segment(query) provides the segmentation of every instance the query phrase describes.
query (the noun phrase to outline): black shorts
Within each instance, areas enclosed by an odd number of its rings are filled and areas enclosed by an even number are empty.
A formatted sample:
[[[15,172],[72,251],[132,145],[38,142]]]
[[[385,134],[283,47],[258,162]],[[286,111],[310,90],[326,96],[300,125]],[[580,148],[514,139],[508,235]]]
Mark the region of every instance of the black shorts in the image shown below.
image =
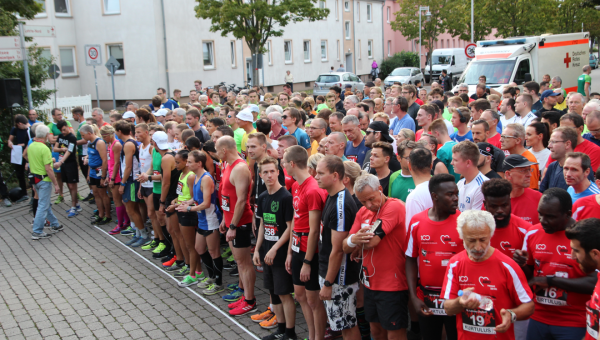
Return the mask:
[[[293,293],[294,289],[292,276],[289,274],[285,268],[285,265],[274,265],[270,266],[265,264],[263,266],[263,278],[264,288],[269,290],[273,290],[275,295],[287,295]]]
[[[198,216],[196,212],[177,212],[178,219],[181,226],[192,227],[196,227],[197,229],[198,223]]]
[[[154,208],[155,211],[159,211],[160,206],[160,202],[161,194],[153,194],[153,198]]]
[[[252,227],[252,223],[247,223],[249,224],[242,225],[237,228],[236,232],[236,236],[232,242],[233,247],[236,248],[246,248],[251,246]]]
[[[153,188],[151,187],[144,187],[142,185],[140,189],[142,197],[148,197],[153,194]]]
[[[78,183],[79,181],[79,174],[77,164],[76,162],[68,162],[70,163],[66,163],[62,164],[61,169],[61,177],[63,182],[66,183]]]
[[[198,228],[196,228],[196,233],[200,235],[206,237],[210,236],[212,233],[217,232],[218,232],[218,229],[210,230],[206,230]]]
[[[90,179],[88,184],[91,186],[95,186],[99,188],[103,188],[104,187],[103,184],[104,181],[101,180],[101,178],[94,178],[90,176]]]
[[[122,198],[123,203],[134,202],[139,202],[139,200],[137,196],[137,194],[139,190],[140,184],[138,181],[132,180],[127,180],[129,181],[125,183]],[[119,184],[123,186],[123,183]]]
[[[83,160],[84,156],[83,155],[79,155],[78,158],[79,167],[81,170],[82,173],[86,178],[88,174],[88,165],[84,164]]]
[[[408,327],[408,303],[409,297],[408,290],[388,292],[389,291],[375,291],[364,287],[364,301],[365,317],[368,322],[380,323],[383,329],[390,330],[396,330],[403,329]]]
[[[313,291],[317,291],[321,289],[318,279],[319,262],[318,257],[318,253],[315,253],[312,259],[311,265],[311,269],[309,281],[305,282],[301,281],[300,276],[301,269],[303,265],[303,261],[305,256],[304,252],[297,253],[292,250],[292,257],[291,266],[293,282],[293,285],[304,286],[306,290]]]

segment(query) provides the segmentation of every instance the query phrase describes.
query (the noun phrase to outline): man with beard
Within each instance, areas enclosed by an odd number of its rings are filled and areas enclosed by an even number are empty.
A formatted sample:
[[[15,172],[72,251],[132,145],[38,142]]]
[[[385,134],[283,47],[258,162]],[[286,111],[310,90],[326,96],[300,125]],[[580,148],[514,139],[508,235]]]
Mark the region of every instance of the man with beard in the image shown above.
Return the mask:
[[[365,156],[365,159],[362,166],[362,169],[368,171],[372,174],[376,174],[375,170],[371,168],[370,162],[370,158],[372,150],[373,144],[377,142],[386,142],[391,144],[395,141],[389,134],[389,127],[386,123],[379,121],[375,121],[371,123],[366,131],[365,142],[365,146],[369,148]],[[401,165],[396,157],[392,157],[389,162],[389,168],[392,173],[397,171],[401,169]]]
[[[590,298],[598,278],[595,274],[587,274],[583,272],[576,261],[570,257],[571,251],[570,243],[565,234],[565,230],[570,229],[575,222],[572,218],[572,199],[566,190],[558,188],[550,188],[544,192],[538,207],[538,211],[541,223],[532,227],[527,233],[524,244],[523,249],[515,251],[514,259],[521,268],[536,292],[535,312],[530,319],[527,334],[527,340],[542,339],[557,339],[578,340],[583,338],[586,331],[586,303]]]
[[[517,264],[490,244],[496,228],[493,216],[488,211],[474,210],[469,210],[462,213],[457,220],[457,228],[459,236],[463,241],[465,250],[449,259],[442,289],[442,298],[446,299],[444,309],[448,315],[456,315],[458,337],[465,340],[514,339],[514,334],[512,323],[529,318],[534,313],[534,304],[532,300],[532,293],[523,272],[518,268]],[[480,309],[480,302],[474,293],[484,296],[493,296],[493,308]]]
[[[452,256],[464,250],[455,227],[457,218],[461,213],[457,210],[458,204],[458,188],[455,183],[454,176],[446,173],[433,176],[429,182],[429,190],[433,203],[432,207],[413,216],[410,222],[410,233],[406,251],[406,273],[411,303],[419,315],[421,334],[424,339],[440,339],[445,325],[447,338],[451,340],[457,339],[456,328],[456,317],[447,315],[444,309],[440,308],[444,301],[440,296],[443,279],[439,274],[444,269],[445,265]],[[421,281],[417,287],[418,277]]]
[[[586,220],[580,221],[573,225],[573,227],[565,231],[566,237],[570,240],[570,244],[572,251],[571,255],[577,262],[580,268],[583,272],[592,274],[600,268],[600,220],[596,218],[591,218]],[[586,307],[587,331],[585,336],[585,340],[598,339],[598,316],[600,312],[600,287],[597,283],[591,298]]]

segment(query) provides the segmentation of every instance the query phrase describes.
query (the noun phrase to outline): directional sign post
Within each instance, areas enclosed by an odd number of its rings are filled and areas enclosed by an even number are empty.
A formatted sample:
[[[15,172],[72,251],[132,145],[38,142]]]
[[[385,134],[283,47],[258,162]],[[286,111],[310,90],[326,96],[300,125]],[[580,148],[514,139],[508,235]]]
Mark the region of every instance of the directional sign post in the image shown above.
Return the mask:
[[[96,91],[97,103],[97,107],[100,107],[99,98],[98,86],[97,82],[96,65],[102,65],[101,49],[101,45],[95,44],[97,45],[85,45],[84,50],[85,48],[86,60],[86,65],[92,65],[94,70],[95,83]]]
[[[60,68],[55,64],[51,64],[48,70],[48,71],[50,78],[52,78],[54,81],[54,91],[55,103],[54,107],[57,107],[56,101],[57,101],[56,83],[56,79],[60,76]]]
[[[27,37],[56,37],[56,30],[54,26],[31,26],[27,25],[24,29],[24,35]]]
[[[111,74],[112,87],[113,99],[113,109],[117,110],[116,109],[115,90],[114,83],[114,74],[119,67],[120,67],[120,63],[113,57],[115,56],[111,56],[105,65]]]

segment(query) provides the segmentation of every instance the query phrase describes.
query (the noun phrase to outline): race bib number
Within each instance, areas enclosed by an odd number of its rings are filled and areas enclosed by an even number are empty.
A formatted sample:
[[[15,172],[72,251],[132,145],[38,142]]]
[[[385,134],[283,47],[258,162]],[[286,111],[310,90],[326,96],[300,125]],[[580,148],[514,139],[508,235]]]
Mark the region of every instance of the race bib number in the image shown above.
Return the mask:
[[[423,300],[425,304],[431,312],[435,315],[447,315],[444,309],[444,305],[445,299],[440,298],[440,292],[429,290],[423,288]]]
[[[358,160],[357,156],[346,156],[348,160],[352,161],[356,163],[357,163],[357,158]]]
[[[229,212],[230,210],[230,198],[227,196],[222,195],[221,198],[222,196],[221,202],[222,210],[225,211]]]
[[[86,145],[82,145],[82,152],[83,156],[87,156],[88,154],[88,146]]]
[[[71,143],[69,143],[68,150],[71,154],[72,153],[75,147],[75,145]]]
[[[64,156],[65,155],[60,154],[62,155],[59,155],[58,162],[61,162],[63,160]]]
[[[157,170],[153,170],[153,176],[159,176],[160,174],[161,173]],[[160,180],[154,180],[154,182],[160,182]]]
[[[558,306],[567,306],[567,292],[561,289],[554,287],[545,287],[547,288],[539,289],[536,293],[536,301],[541,304],[547,305]]]
[[[599,324],[599,311],[595,309],[591,308],[588,304],[588,306],[586,306],[586,328],[587,332],[592,338],[596,339],[598,338]]]
[[[299,253],[300,251],[300,245],[301,239],[300,241],[300,236],[294,233],[293,233],[292,237],[292,241],[291,248],[294,252]]]
[[[270,241],[275,242],[279,240],[279,236],[277,234],[278,229],[277,226],[273,225],[265,225],[265,234],[264,239]]]
[[[176,192],[177,195],[182,195],[183,185],[183,183],[182,182],[178,182]]]
[[[97,176],[100,176],[101,178],[102,174],[102,168],[97,168],[96,171]]]
[[[462,314],[463,330],[466,331],[481,334],[496,334],[495,329],[496,324],[495,321],[495,314],[493,309],[489,311],[477,309],[478,310],[465,309]]]

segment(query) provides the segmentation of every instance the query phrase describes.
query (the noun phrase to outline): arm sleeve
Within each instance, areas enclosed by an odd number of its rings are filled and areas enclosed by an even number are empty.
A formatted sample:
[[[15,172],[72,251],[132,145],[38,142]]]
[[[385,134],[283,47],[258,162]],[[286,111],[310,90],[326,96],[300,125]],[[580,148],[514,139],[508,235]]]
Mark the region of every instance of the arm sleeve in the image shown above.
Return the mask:
[[[42,162],[43,160],[43,165],[52,165],[53,163],[52,155],[49,149],[43,151],[43,155]]]
[[[459,273],[457,273],[457,269],[459,262],[458,260],[451,259],[447,267],[442,286],[441,294],[444,299],[455,299],[458,295],[459,288],[458,281],[458,277]]]
[[[282,205],[284,209],[284,213],[285,221],[289,222],[293,220],[294,212],[293,203],[293,199],[291,195],[286,196],[282,201]]]
[[[363,220],[362,216],[362,212],[367,208],[362,207],[357,214],[350,231],[350,234],[355,234],[360,230],[361,226],[361,221]]]
[[[475,193],[473,200],[472,207],[473,210],[482,210],[483,203],[484,201],[484,197],[480,189],[480,187]]]
[[[530,302],[533,295],[523,272],[516,264],[513,260],[510,262],[502,262],[507,272],[506,275],[507,279],[508,289],[510,293],[511,299],[517,306],[521,304]]]
[[[256,201],[256,217],[258,218],[262,218],[263,213],[263,209],[262,208],[265,197],[261,194]],[[285,202],[281,202],[282,204]]]
[[[309,191],[306,196],[308,208],[308,211],[318,210],[322,211],[324,206],[324,199],[320,188],[318,189]]]
[[[10,131],[10,135],[17,137],[16,136],[16,128],[14,127],[12,127]],[[15,141],[16,143],[16,140]]]
[[[415,222],[412,218],[410,225],[409,231],[409,235],[407,238],[406,250],[405,254],[406,256],[415,258],[418,257],[420,244],[417,236],[418,232],[419,222]]]

